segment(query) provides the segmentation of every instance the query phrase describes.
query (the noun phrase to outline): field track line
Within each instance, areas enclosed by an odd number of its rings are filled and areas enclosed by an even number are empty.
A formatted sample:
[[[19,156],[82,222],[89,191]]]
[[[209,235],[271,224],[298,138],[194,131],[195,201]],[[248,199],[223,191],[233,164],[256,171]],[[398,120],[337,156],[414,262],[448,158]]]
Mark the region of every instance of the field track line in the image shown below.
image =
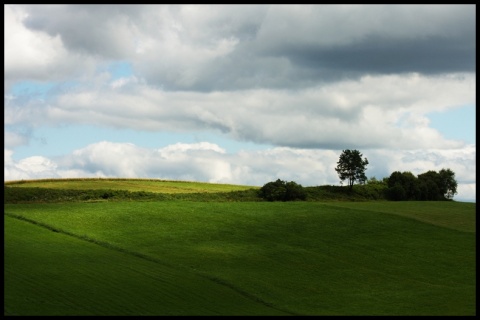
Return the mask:
[[[86,236],[82,236],[60,229],[54,227],[44,223],[15,214],[4,212],[4,215],[22,221],[44,228],[50,231],[59,233],[84,241],[101,246],[102,247],[133,256],[171,268],[178,268],[178,266],[170,264],[156,258],[120,247],[107,242],[97,240]],[[275,306],[267,302],[256,296],[245,291],[226,281],[216,277],[202,272],[186,270],[206,279],[215,283],[226,287],[255,302],[276,310],[292,315],[299,315],[299,314]]]

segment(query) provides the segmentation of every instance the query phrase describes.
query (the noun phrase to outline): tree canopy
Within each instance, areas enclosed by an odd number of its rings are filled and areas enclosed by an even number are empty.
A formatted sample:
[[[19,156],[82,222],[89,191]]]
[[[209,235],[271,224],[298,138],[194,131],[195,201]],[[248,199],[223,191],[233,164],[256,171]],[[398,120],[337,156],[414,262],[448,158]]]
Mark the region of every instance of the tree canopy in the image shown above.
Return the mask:
[[[443,169],[438,172],[430,170],[415,177],[412,173],[407,171],[402,173],[398,171],[393,172],[388,179],[387,197],[391,200],[399,201],[408,200],[426,200],[430,201],[445,200],[451,200],[457,192],[457,183],[455,179],[455,175],[453,171],[449,169]]]
[[[353,184],[357,181],[363,184],[367,179],[365,173],[366,167],[369,163],[367,158],[362,159],[362,154],[357,150],[343,150],[340,156],[335,169],[339,176],[341,181],[348,180],[348,184],[351,190],[353,188]]]

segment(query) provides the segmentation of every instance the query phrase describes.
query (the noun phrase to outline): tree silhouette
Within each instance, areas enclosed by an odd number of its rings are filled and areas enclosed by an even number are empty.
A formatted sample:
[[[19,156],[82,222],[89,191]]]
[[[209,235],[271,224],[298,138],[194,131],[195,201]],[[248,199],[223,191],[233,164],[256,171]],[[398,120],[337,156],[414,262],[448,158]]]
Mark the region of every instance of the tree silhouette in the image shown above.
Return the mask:
[[[366,167],[369,163],[366,157],[362,161],[362,154],[357,150],[348,150],[343,150],[335,169],[340,177],[341,181],[348,180],[350,190],[352,189],[355,181],[357,181],[360,183],[364,183],[367,179],[365,173]]]

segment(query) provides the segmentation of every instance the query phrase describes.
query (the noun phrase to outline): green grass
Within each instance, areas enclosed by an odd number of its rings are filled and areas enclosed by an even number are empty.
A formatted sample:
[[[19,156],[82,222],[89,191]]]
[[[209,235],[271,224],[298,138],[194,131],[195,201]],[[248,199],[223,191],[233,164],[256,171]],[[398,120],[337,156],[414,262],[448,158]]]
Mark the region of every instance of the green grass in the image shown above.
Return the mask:
[[[5,233],[4,315],[119,315],[252,315],[284,315],[285,313],[254,300],[226,286],[191,272],[172,267],[164,263],[99,245],[61,232],[56,232],[7,216],[5,220],[5,227],[9,232]]]
[[[305,315],[475,315],[475,205],[455,202],[424,203],[370,202],[204,202],[172,200],[173,201],[17,204],[5,204],[5,314],[83,314],[228,315],[296,314]]]
[[[5,185],[11,187],[36,188],[66,189],[73,190],[89,190],[93,189],[112,190],[124,190],[132,192],[136,192],[141,191],[146,192],[175,194],[176,193],[214,193],[219,192],[242,191],[259,187],[237,185],[187,181],[171,181],[167,180],[151,179],[95,178],[79,178],[77,179],[56,179],[22,180],[5,182]]]
[[[400,215],[435,225],[467,232],[476,232],[476,215],[471,213],[476,211],[476,203],[460,203],[452,201],[369,201],[367,202],[348,202],[336,203],[337,206],[359,210],[364,210],[387,213]]]

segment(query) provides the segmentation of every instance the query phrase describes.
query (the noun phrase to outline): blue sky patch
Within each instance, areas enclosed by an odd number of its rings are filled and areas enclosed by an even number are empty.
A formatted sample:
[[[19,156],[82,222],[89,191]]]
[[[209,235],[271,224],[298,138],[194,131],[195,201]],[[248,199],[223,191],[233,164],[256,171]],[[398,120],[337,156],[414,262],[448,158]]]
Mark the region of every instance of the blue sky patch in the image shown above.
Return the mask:
[[[475,105],[470,105],[441,112],[434,112],[427,115],[431,121],[430,126],[435,129],[439,130],[445,138],[462,140],[470,144],[475,144],[476,140],[476,121],[475,115],[476,109]]]

